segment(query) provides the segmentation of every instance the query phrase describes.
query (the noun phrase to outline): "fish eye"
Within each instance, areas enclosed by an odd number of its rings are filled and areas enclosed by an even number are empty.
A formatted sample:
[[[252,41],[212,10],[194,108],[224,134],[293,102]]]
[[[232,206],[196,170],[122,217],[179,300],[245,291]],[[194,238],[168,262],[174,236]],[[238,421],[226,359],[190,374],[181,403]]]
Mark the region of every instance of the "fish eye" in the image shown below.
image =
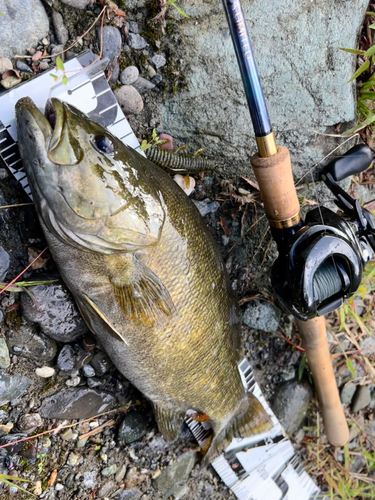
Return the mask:
[[[99,151],[104,153],[111,154],[114,152],[113,144],[111,140],[106,136],[96,136],[94,139],[94,143],[96,147]]]

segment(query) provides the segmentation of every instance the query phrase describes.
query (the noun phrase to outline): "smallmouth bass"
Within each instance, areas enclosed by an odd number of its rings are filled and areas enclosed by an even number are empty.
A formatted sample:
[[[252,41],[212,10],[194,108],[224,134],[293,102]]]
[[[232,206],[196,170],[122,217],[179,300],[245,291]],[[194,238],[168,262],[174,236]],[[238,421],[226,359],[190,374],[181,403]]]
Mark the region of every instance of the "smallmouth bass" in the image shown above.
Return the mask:
[[[207,460],[221,452],[234,436],[247,436],[271,427],[268,415],[255,397],[244,391],[237,365],[243,354],[240,337],[241,315],[233,295],[222,259],[208,230],[196,207],[167,174],[73,107],[54,98],[48,101],[44,116],[29,98],[22,98],[16,106],[20,151],[32,190],[39,218],[49,246],[63,279],[71,291],[88,326],[97,337],[120,372],[150,400],[159,429],[167,440],[175,440],[188,410],[209,418],[213,428],[213,437],[204,450]]]

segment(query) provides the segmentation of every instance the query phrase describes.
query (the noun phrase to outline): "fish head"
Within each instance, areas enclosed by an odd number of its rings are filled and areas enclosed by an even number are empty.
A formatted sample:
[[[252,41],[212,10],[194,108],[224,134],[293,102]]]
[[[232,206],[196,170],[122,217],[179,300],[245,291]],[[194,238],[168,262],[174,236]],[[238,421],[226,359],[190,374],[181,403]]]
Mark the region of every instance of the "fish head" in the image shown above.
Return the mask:
[[[16,107],[19,147],[39,215],[49,231],[65,242],[77,247],[105,253],[133,252],[156,244],[160,237],[165,217],[162,194],[155,189],[144,168],[143,157],[114,137],[103,127],[72,106],[55,98],[48,99],[44,115],[29,97],[18,100]]]

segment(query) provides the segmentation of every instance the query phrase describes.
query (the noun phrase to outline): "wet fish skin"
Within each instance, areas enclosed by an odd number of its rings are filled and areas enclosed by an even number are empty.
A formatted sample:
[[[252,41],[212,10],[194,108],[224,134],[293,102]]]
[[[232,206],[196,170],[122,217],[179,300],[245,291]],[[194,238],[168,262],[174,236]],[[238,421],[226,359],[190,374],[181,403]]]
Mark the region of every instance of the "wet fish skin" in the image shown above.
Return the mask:
[[[29,98],[17,102],[16,110],[20,151],[31,185],[39,217],[50,249],[65,282],[71,291],[88,326],[94,332],[121,373],[133,383],[152,403],[159,428],[167,439],[175,439],[188,409],[209,415],[214,431],[214,438],[207,456],[220,452],[233,435],[247,435],[264,430],[270,426],[269,418],[257,400],[244,391],[237,366],[242,355],[240,311],[234,299],[222,259],[204,222],[195,206],[167,174],[71,106],[54,99],[47,105],[45,118]],[[56,122],[53,130],[49,121]],[[105,152],[98,150],[104,144]]]

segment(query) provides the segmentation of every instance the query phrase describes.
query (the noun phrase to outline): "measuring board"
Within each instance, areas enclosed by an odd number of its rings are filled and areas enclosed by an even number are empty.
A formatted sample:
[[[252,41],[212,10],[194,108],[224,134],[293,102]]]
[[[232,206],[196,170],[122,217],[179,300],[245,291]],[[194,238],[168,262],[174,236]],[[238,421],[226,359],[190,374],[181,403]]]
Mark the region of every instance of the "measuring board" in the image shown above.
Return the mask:
[[[318,499],[327,500],[304,469],[295,455],[292,443],[286,436],[281,425],[267,403],[254,377],[248,360],[244,359],[238,366],[245,389],[253,393],[261,403],[271,418],[273,427],[266,432],[246,438],[235,438],[220,457],[213,461],[212,465],[224,482],[235,494],[239,500],[309,500]],[[56,97],[73,105],[106,128],[126,144],[140,152],[140,145],[109,86],[104,74],[104,70],[108,63],[107,59],[98,59],[91,51],[87,51],[63,64],[69,76],[67,84],[62,84],[61,79],[56,83],[51,77],[48,71],[0,95],[0,156],[11,172],[20,183],[27,194],[32,198],[31,192],[18,150],[15,114],[15,104],[22,97],[30,97],[43,113],[48,98]],[[187,417],[185,421],[199,444],[203,444],[211,432],[209,422],[199,423]],[[62,77],[62,72],[52,71]]]

